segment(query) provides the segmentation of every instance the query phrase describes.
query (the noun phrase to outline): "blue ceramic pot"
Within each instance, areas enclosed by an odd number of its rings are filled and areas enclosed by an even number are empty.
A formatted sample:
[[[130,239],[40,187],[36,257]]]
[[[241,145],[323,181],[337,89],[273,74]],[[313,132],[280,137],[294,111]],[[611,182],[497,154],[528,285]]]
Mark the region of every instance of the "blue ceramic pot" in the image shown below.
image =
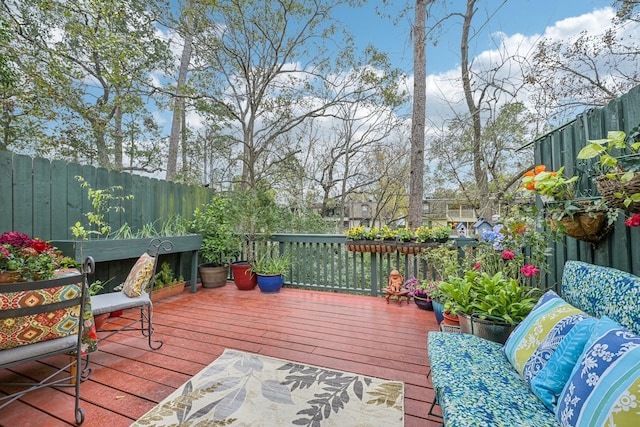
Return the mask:
[[[263,293],[277,293],[281,290],[284,280],[283,275],[266,275],[256,274],[257,278],[258,286]]]
[[[444,304],[435,300],[432,300],[432,304],[434,313],[436,317],[437,323],[440,324],[444,319],[443,312],[444,308]]]

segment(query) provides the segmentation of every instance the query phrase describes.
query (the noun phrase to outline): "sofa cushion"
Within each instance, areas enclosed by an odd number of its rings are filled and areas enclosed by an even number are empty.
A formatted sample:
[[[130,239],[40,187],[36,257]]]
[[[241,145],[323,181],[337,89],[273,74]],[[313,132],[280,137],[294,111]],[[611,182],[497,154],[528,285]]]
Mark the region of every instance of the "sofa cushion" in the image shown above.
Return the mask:
[[[557,426],[555,417],[530,390],[525,382],[514,370],[502,351],[502,345],[473,335],[441,332],[430,332],[428,336],[428,348],[433,386],[447,426],[529,426]]]
[[[553,353],[538,375],[531,380],[530,385],[532,390],[550,410],[554,410],[558,397],[562,391],[571,374],[573,369],[581,355],[595,325],[599,320],[595,318],[587,318],[577,324],[572,328]]]
[[[129,297],[136,298],[141,296],[142,292],[150,280],[153,273],[155,258],[146,253],[144,253],[136,262],[132,269],[130,271],[123,285],[122,291]]]
[[[589,317],[586,313],[566,302],[553,291],[548,291],[540,299],[529,315],[519,324],[509,337],[504,346],[505,355],[520,375],[529,383],[540,372],[563,339],[576,324]]]
[[[595,326],[582,354],[560,396],[557,409],[557,417],[562,426],[599,426],[608,425],[620,427],[640,426],[640,337],[605,316]]]
[[[606,316],[635,333],[640,335],[640,277],[613,268],[600,266],[578,261],[566,261],[562,278],[562,295],[567,302],[581,308],[590,315],[599,318]]]

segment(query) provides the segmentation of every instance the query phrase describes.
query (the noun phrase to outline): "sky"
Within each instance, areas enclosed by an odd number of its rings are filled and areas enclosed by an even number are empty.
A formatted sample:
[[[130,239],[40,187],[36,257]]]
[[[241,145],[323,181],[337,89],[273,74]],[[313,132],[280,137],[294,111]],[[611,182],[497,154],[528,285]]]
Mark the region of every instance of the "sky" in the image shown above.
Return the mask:
[[[601,31],[609,26],[613,11],[611,7],[613,0],[479,0],[477,6],[478,10],[472,24],[475,32],[470,43],[470,55],[473,59],[474,69],[488,68],[493,63],[500,60],[496,48],[501,42],[510,55],[532,56],[537,42],[545,36],[556,40],[570,38],[585,30],[591,33]],[[357,9],[342,5],[335,17],[346,25],[361,49],[370,44],[389,55],[393,66],[402,69],[407,76],[404,88],[411,94],[413,90],[413,49],[410,30],[414,17],[413,2],[388,1],[391,5],[384,7],[383,11],[387,16],[380,16],[377,10],[383,7],[382,1],[365,1],[365,5]],[[459,49],[461,26],[461,18],[448,20],[437,40],[437,45],[431,40],[426,46],[427,69],[427,134],[430,126],[435,130],[447,123],[452,116],[466,110],[460,85],[460,58]],[[445,16],[446,12],[441,9],[435,9],[428,18],[427,25]],[[459,12],[463,12],[466,2],[462,0],[447,0],[450,12],[453,3]],[[199,128],[202,124],[196,115],[191,115],[188,119],[193,128]],[[522,79],[518,69],[510,69],[514,79]],[[410,102],[400,115],[410,117]],[[521,101],[527,104],[527,94],[523,93]],[[408,13],[403,16],[402,9],[409,7]],[[440,4],[445,0],[436,0]],[[487,25],[480,25],[487,20]]]
[[[555,27],[561,21],[566,20],[561,28],[568,33],[574,33],[576,29],[593,24],[592,17],[588,15],[595,10],[609,8],[614,0],[506,0],[479,0],[478,11],[474,23],[482,22],[484,17],[492,15],[491,20],[487,26],[481,29],[474,39],[474,43],[476,54],[492,46],[492,37],[501,31],[509,37],[519,34],[529,38],[535,38],[545,33],[546,29]],[[349,30],[353,33],[359,45],[364,46],[370,43],[389,54],[395,65],[412,74],[413,62],[412,42],[410,32],[410,24],[413,20],[414,14],[412,10],[396,24],[389,18],[379,16],[375,11],[382,6],[380,1],[368,1],[361,9],[355,9],[344,7],[338,17],[343,22],[348,23]],[[426,49],[427,63],[427,74],[445,73],[459,65],[459,47],[460,25],[456,24],[438,39],[438,45],[428,44]],[[393,6],[384,7],[384,12],[397,17],[406,3],[413,7],[413,2],[403,2],[391,1]],[[443,16],[442,10],[438,10],[429,20]],[[453,2],[464,7],[464,0],[448,0]],[[601,24],[606,27],[608,21]]]

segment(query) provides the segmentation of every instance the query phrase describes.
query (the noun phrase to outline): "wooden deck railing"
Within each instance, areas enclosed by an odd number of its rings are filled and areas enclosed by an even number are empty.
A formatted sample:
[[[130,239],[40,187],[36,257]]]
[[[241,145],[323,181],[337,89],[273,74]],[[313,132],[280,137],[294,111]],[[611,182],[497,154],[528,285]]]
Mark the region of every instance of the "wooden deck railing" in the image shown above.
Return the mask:
[[[394,269],[399,270],[406,279],[413,276],[422,279],[432,274],[431,269],[420,255],[403,254],[398,252],[386,253],[356,252],[345,250],[345,235],[333,234],[276,234],[271,236],[269,244],[281,253],[289,253],[292,261],[291,267],[285,278],[286,285],[291,287],[359,294],[380,295],[388,280],[389,272]]]

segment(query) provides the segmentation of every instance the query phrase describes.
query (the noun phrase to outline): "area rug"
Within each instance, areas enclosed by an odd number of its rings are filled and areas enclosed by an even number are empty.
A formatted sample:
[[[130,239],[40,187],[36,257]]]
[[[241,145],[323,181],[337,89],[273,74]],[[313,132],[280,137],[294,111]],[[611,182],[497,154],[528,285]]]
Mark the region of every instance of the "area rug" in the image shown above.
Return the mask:
[[[222,355],[139,419],[131,426],[261,426],[270,427],[291,425],[321,427],[329,426],[352,427],[383,426],[388,427],[404,425],[404,383],[385,380],[238,351],[226,349]]]

